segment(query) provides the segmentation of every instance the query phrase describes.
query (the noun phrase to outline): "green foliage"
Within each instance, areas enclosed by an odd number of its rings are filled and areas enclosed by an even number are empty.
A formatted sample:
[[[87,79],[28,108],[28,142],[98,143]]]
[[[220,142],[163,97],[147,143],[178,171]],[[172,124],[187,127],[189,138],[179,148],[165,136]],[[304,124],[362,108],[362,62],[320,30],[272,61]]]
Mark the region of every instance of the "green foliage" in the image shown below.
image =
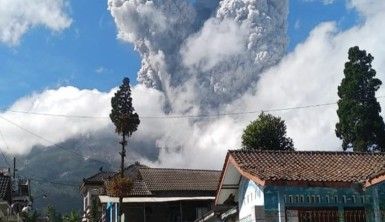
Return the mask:
[[[22,217],[23,222],[36,222],[38,221],[38,217],[41,216],[36,212],[38,211],[33,211],[32,213],[28,213],[22,212],[20,214],[21,219]]]
[[[243,149],[252,150],[294,150],[294,147],[292,139],[286,136],[286,127],[285,122],[278,117],[276,117],[270,114],[266,114],[262,112],[256,120],[251,122],[246,128],[243,133],[242,138],[242,143]]]
[[[77,212],[73,210],[74,211],[72,211],[68,214],[67,214],[63,217],[63,221],[66,222],[77,222],[81,221],[81,219],[78,213],[79,212]]]
[[[339,97],[337,114],[340,120],[336,125],[336,135],[343,141],[342,146],[344,150],[352,148],[355,151],[364,151],[364,152],[377,150],[381,151],[385,151],[385,126],[382,117],[378,114],[381,112],[381,108],[374,94],[379,88],[382,83],[379,79],[375,78],[376,72],[372,67],[371,63],[374,58],[364,50],[361,50],[356,46],[349,49],[348,56],[349,61],[345,63],[344,76],[338,90]]]
[[[117,133],[130,136],[134,131],[136,131],[138,126],[140,122],[138,114],[134,112],[134,108],[132,105],[131,91],[129,82],[129,78],[123,78],[123,84],[119,88],[119,89],[111,100],[111,104],[112,108],[110,115],[110,119],[114,124],[116,128]]]
[[[47,214],[49,221],[50,222],[63,222],[63,219],[61,214],[57,212],[55,208],[51,206],[50,205],[47,209]]]

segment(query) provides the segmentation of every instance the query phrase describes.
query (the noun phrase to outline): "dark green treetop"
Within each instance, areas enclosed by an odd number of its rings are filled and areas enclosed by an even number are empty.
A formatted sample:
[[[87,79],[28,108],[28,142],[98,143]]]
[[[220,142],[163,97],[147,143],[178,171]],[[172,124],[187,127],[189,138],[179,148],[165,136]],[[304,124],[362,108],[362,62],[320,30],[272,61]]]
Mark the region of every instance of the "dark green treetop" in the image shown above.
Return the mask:
[[[374,94],[379,88],[382,83],[379,79],[375,78],[376,72],[372,67],[373,55],[367,54],[365,50],[360,50],[358,45],[349,49],[348,54],[349,61],[345,62],[344,77],[338,89],[338,95],[339,97],[337,114],[340,120],[336,125],[336,136],[342,140],[342,146],[344,150],[351,149],[364,152],[377,150],[381,151],[385,151],[385,126],[382,117],[380,116],[381,108]]]
[[[274,116],[270,114],[266,114],[262,112],[257,119],[251,122],[245,129],[242,136],[242,143],[243,149],[252,150],[294,150],[294,147],[292,139],[286,136],[286,126],[284,121],[280,118]]]
[[[134,108],[132,105],[131,91],[130,87],[130,83],[128,78],[124,78],[123,83],[119,88],[119,89],[111,100],[111,104],[112,108],[110,115],[110,120],[114,123],[116,132],[119,134],[131,136],[132,133],[136,131],[138,126],[140,122],[138,114],[134,112]]]

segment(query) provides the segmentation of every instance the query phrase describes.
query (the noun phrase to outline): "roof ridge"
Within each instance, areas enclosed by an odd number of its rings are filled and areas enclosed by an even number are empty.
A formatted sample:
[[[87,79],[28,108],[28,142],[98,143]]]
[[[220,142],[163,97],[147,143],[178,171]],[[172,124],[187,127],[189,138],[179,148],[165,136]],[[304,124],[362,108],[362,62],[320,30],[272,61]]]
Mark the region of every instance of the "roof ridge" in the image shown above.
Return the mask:
[[[116,173],[113,171],[102,171],[100,172],[99,170],[99,172],[87,178],[85,178],[86,180],[94,178],[99,175],[105,173]]]
[[[148,168],[141,168],[138,170],[173,170],[190,171],[196,171],[213,172],[221,172],[221,170],[217,170],[203,169],[197,169],[181,168],[175,168],[159,167],[150,167]]]
[[[329,154],[348,155],[385,155],[385,152],[357,152],[337,151],[308,151],[304,150],[298,151],[278,150],[246,150],[240,149],[238,150],[228,150],[229,153],[273,153],[277,153],[304,154]]]

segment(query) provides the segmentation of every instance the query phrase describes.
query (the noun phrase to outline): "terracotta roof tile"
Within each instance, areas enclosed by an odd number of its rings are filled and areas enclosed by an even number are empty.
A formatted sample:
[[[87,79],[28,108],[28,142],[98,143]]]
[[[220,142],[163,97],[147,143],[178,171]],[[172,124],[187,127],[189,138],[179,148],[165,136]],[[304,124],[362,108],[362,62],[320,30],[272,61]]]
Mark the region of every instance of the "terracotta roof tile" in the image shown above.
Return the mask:
[[[133,187],[130,193],[130,196],[188,196],[195,195],[212,196],[216,191],[219,182],[221,171],[205,170],[181,169],[157,168],[150,168],[146,166],[138,164],[133,164],[125,168],[124,175],[133,181]],[[119,176],[119,173],[107,172],[99,173],[84,180],[85,183],[100,182],[103,186],[104,181],[112,177]]]
[[[142,178],[145,182],[151,191],[167,191],[171,190],[186,191],[216,191],[219,181],[221,171],[204,170],[180,169],[154,168],[143,168],[139,170]]]
[[[134,181],[133,185],[132,190],[131,190],[129,195],[132,196],[151,196],[152,194],[150,190],[148,188],[145,182],[143,181]]]
[[[234,159],[239,167],[244,171],[265,181],[304,181],[327,182],[363,182],[371,176],[376,175],[380,172],[384,171],[385,161],[385,153],[365,153],[343,152],[301,152],[279,151],[251,151],[235,150],[229,152],[230,156]]]

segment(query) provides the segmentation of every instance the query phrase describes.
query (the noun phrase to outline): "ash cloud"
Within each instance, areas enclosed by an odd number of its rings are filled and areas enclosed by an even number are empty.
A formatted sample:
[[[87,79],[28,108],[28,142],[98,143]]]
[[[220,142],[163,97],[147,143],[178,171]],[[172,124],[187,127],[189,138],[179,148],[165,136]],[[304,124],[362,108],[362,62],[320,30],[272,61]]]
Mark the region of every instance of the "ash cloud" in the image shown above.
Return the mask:
[[[142,59],[142,65],[138,75],[138,81],[148,87],[154,88],[163,92],[167,99],[168,111],[178,111],[186,112],[192,109],[196,110],[188,104],[194,104],[199,106],[198,112],[217,108],[221,105],[230,102],[239,97],[245,92],[259,79],[259,74],[264,70],[278,63],[280,59],[284,56],[287,43],[286,34],[286,19],[288,12],[288,2],[280,0],[267,1],[263,0],[204,0],[199,0],[193,4],[186,0],[126,0],[109,0],[109,8],[117,26],[119,38],[134,45]],[[188,107],[179,107],[175,101],[179,99],[183,97],[189,102],[181,104]]]

